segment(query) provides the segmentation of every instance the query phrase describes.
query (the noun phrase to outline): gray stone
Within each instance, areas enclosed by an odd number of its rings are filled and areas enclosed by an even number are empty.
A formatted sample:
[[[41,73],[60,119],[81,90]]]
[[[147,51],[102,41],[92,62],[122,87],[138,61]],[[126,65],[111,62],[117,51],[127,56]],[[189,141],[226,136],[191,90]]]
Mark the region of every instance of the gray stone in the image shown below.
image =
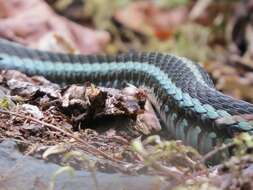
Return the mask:
[[[48,163],[42,160],[36,159],[29,156],[25,156],[18,151],[17,145],[14,141],[10,140],[4,140],[0,145],[0,185],[1,183],[0,190],[44,190],[49,188],[49,185],[52,174],[60,168],[60,166],[52,163]],[[111,174],[96,172],[96,176],[98,183],[98,190],[117,190],[122,189],[126,190],[143,189],[167,189],[169,184],[170,183],[165,182],[161,182],[158,177],[146,176],[131,176],[120,174]],[[58,176],[56,180],[55,189],[60,190],[89,190],[96,189],[92,178],[89,172],[83,171],[75,171],[75,175],[71,177],[68,173],[63,173]]]

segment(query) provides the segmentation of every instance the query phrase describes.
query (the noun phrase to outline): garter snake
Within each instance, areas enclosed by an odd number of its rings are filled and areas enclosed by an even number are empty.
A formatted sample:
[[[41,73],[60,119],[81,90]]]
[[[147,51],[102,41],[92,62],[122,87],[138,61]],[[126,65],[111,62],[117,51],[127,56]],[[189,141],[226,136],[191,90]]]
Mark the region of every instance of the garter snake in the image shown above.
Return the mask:
[[[236,134],[242,132],[247,132],[252,133],[253,126],[252,121],[245,119],[232,119],[236,116],[241,116],[253,113],[253,105],[247,102],[241,100],[237,100],[216,90],[212,81],[207,73],[197,64],[187,59],[168,54],[156,53],[128,53],[115,56],[99,55],[72,55],[48,52],[26,48],[15,43],[4,40],[0,40],[0,69],[15,69],[31,75],[42,75],[55,82],[64,83],[78,83],[86,81],[90,81],[98,85],[120,88],[126,82],[139,86],[142,85],[150,89],[159,104],[158,112],[162,120],[170,133],[177,139],[181,139],[187,144],[197,148],[200,153],[204,154],[211,150],[218,144],[228,141]],[[227,118],[228,122],[220,122]]]

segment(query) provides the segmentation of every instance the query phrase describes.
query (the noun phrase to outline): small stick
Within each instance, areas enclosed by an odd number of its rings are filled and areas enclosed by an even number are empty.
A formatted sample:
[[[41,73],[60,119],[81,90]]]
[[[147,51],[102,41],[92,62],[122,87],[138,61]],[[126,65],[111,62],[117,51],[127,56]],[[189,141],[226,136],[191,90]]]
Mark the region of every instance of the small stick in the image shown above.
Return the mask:
[[[190,20],[194,20],[198,18],[204,11],[205,13],[206,8],[212,3],[212,0],[198,0],[195,4],[191,11],[190,12],[189,16]]]
[[[201,160],[202,163],[205,163],[206,161],[207,160],[219,152],[231,147],[235,145],[235,144],[234,142],[230,142],[232,143],[224,144],[221,146],[217,148],[216,148],[213,150],[204,155],[202,159]]]
[[[116,160],[110,156],[98,149],[81,139],[72,134],[71,133],[64,130],[54,125],[44,122],[33,117],[28,116],[17,113],[14,112],[1,109],[0,108],[0,113],[5,114],[13,115],[18,117],[23,118],[27,120],[33,121],[37,123],[45,126],[51,129],[61,132],[66,135],[73,138],[74,139],[79,142],[83,143],[86,147],[92,149],[90,150],[87,149],[89,152],[92,151],[99,153],[102,156],[112,161],[117,162],[121,162],[117,160]]]

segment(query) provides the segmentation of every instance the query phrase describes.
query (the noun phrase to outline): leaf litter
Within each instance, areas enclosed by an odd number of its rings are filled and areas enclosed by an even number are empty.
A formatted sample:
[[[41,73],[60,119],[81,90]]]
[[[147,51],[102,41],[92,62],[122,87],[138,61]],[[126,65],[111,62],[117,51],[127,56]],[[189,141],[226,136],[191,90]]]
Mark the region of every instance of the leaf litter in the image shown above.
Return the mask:
[[[246,134],[236,137],[234,141],[224,146],[217,147],[214,151],[202,157],[193,149],[184,145],[179,141],[167,141],[159,136],[148,136],[152,133],[158,133],[161,129],[159,120],[149,102],[147,92],[130,85],[122,90],[98,87],[89,82],[79,85],[60,86],[51,82],[40,76],[29,77],[17,71],[1,71],[0,86],[1,105],[0,116],[0,139],[13,138],[19,143],[20,149],[24,154],[47,160],[68,167],[68,165],[76,169],[85,169],[92,172],[99,171],[113,173],[118,172],[134,175],[141,174],[161,176],[168,181],[174,189],[235,189],[239,188],[252,189],[252,138]],[[113,39],[110,43],[108,33],[82,28],[56,15],[49,9],[47,5],[37,0],[26,2],[19,10],[31,6],[31,2],[46,10],[46,16],[32,23],[44,32],[34,32],[34,27],[26,27],[30,21],[24,22],[19,22],[19,18],[27,18],[36,13],[32,12],[25,14],[15,10],[14,1],[4,1],[3,19],[0,24],[0,30],[1,36],[20,42],[29,46],[48,50],[74,53],[92,53],[104,51],[114,53],[128,49],[141,49],[161,51],[169,51],[205,62],[204,66],[216,81],[216,87],[235,97],[252,100],[251,85],[252,81],[251,70],[251,27],[247,19],[252,7],[252,3],[241,4],[234,19],[227,21],[226,13],[236,4],[224,1],[215,4],[209,1],[199,1],[194,5],[185,0],[179,5],[172,0],[168,5],[165,0],[158,3],[150,1],[141,2],[127,1],[119,3],[115,0],[110,6],[117,8],[117,12],[108,11],[108,6],[100,6],[107,1],[87,1],[84,13],[74,7],[71,12],[74,19],[83,17],[90,18],[96,28],[109,31]],[[213,167],[208,167],[204,163],[210,157],[232,146],[235,147],[235,156],[221,164]],[[217,123],[229,123],[245,119],[251,119],[252,115],[239,115],[232,118],[223,118]],[[53,24],[46,21],[46,17],[53,17],[60,24],[49,31],[45,30],[44,23]],[[219,31],[230,29],[231,36],[226,43],[220,38]],[[71,4],[61,4],[58,0],[55,6],[63,11]],[[63,34],[59,31],[60,27],[65,32],[67,26],[73,29]],[[86,32],[85,40],[76,34]],[[231,22],[227,29],[223,27],[224,22]],[[237,31],[242,20],[244,24],[241,31]],[[115,23],[120,25],[118,34],[115,30]],[[192,22],[186,21],[189,14]],[[224,50],[224,46],[228,46],[229,51]],[[215,31],[216,36],[209,35]],[[93,42],[85,41],[93,38]],[[127,17],[130,11],[132,17]],[[94,47],[88,46],[93,43]],[[200,46],[201,50],[196,53]]]
[[[29,77],[17,71],[2,71],[2,79],[1,86],[9,96],[8,96],[15,106],[11,108],[1,107],[0,115],[1,123],[1,139],[10,138],[16,139],[22,148],[20,149],[24,154],[33,156],[40,159],[44,159],[64,166],[68,165],[79,170],[81,169],[99,171],[110,173],[121,172],[128,174],[145,174],[162,176],[171,182],[176,186],[184,188],[183,184],[187,184],[187,186],[209,186],[213,188],[217,186],[227,186],[224,181],[220,182],[221,176],[230,183],[229,179],[235,177],[232,168],[231,173],[227,174],[230,170],[222,171],[218,173],[212,167],[208,168],[203,162],[202,157],[195,149],[183,145],[181,141],[167,141],[158,136],[146,136],[152,132],[157,132],[161,129],[150,122],[151,117],[144,123],[148,126],[144,132],[142,128],[143,125],[138,126],[138,117],[147,111],[150,114],[155,114],[144,109],[147,96],[143,90],[132,86],[129,86],[122,90],[99,87],[87,82],[82,85],[78,85],[74,84],[61,87],[40,77],[39,81]],[[239,168],[247,174],[251,169],[251,160],[247,159],[249,156],[251,137],[244,136],[239,138],[233,145],[241,148],[237,149],[245,152],[239,157],[231,158],[238,161],[228,161],[218,167],[222,168],[227,167],[232,167],[230,162],[235,162]],[[236,182],[246,186],[249,185],[250,181],[244,180]],[[14,84],[8,80],[18,80],[19,82]],[[240,164],[246,164],[246,166],[240,168]],[[12,78],[9,78],[10,72],[12,72]],[[46,87],[47,91],[43,91]],[[246,142],[247,146],[243,146]]]

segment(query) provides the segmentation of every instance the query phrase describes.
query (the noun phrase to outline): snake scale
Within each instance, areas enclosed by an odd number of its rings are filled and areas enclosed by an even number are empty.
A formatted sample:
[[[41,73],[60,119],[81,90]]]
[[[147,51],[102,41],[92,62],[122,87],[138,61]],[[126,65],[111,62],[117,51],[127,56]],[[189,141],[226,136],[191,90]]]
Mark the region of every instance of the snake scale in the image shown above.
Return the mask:
[[[120,88],[126,82],[139,86],[145,86],[151,90],[159,105],[158,112],[161,118],[169,132],[174,138],[183,140],[187,144],[197,148],[200,153],[204,154],[211,150],[218,144],[229,141],[236,134],[242,132],[247,132],[252,133],[253,126],[252,121],[245,119],[233,119],[235,115],[253,114],[253,105],[247,102],[241,100],[237,100],[216,90],[212,81],[206,72],[197,64],[185,58],[178,57],[173,55],[158,53],[128,53],[115,56],[99,55],[72,55],[42,51],[26,48],[15,43],[4,40],[0,40],[0,69],[15,69],[23,72],[29,75],[42,75],[55,82],[64,83],[78,83],[86,81],[90,81],[98,85]]]

